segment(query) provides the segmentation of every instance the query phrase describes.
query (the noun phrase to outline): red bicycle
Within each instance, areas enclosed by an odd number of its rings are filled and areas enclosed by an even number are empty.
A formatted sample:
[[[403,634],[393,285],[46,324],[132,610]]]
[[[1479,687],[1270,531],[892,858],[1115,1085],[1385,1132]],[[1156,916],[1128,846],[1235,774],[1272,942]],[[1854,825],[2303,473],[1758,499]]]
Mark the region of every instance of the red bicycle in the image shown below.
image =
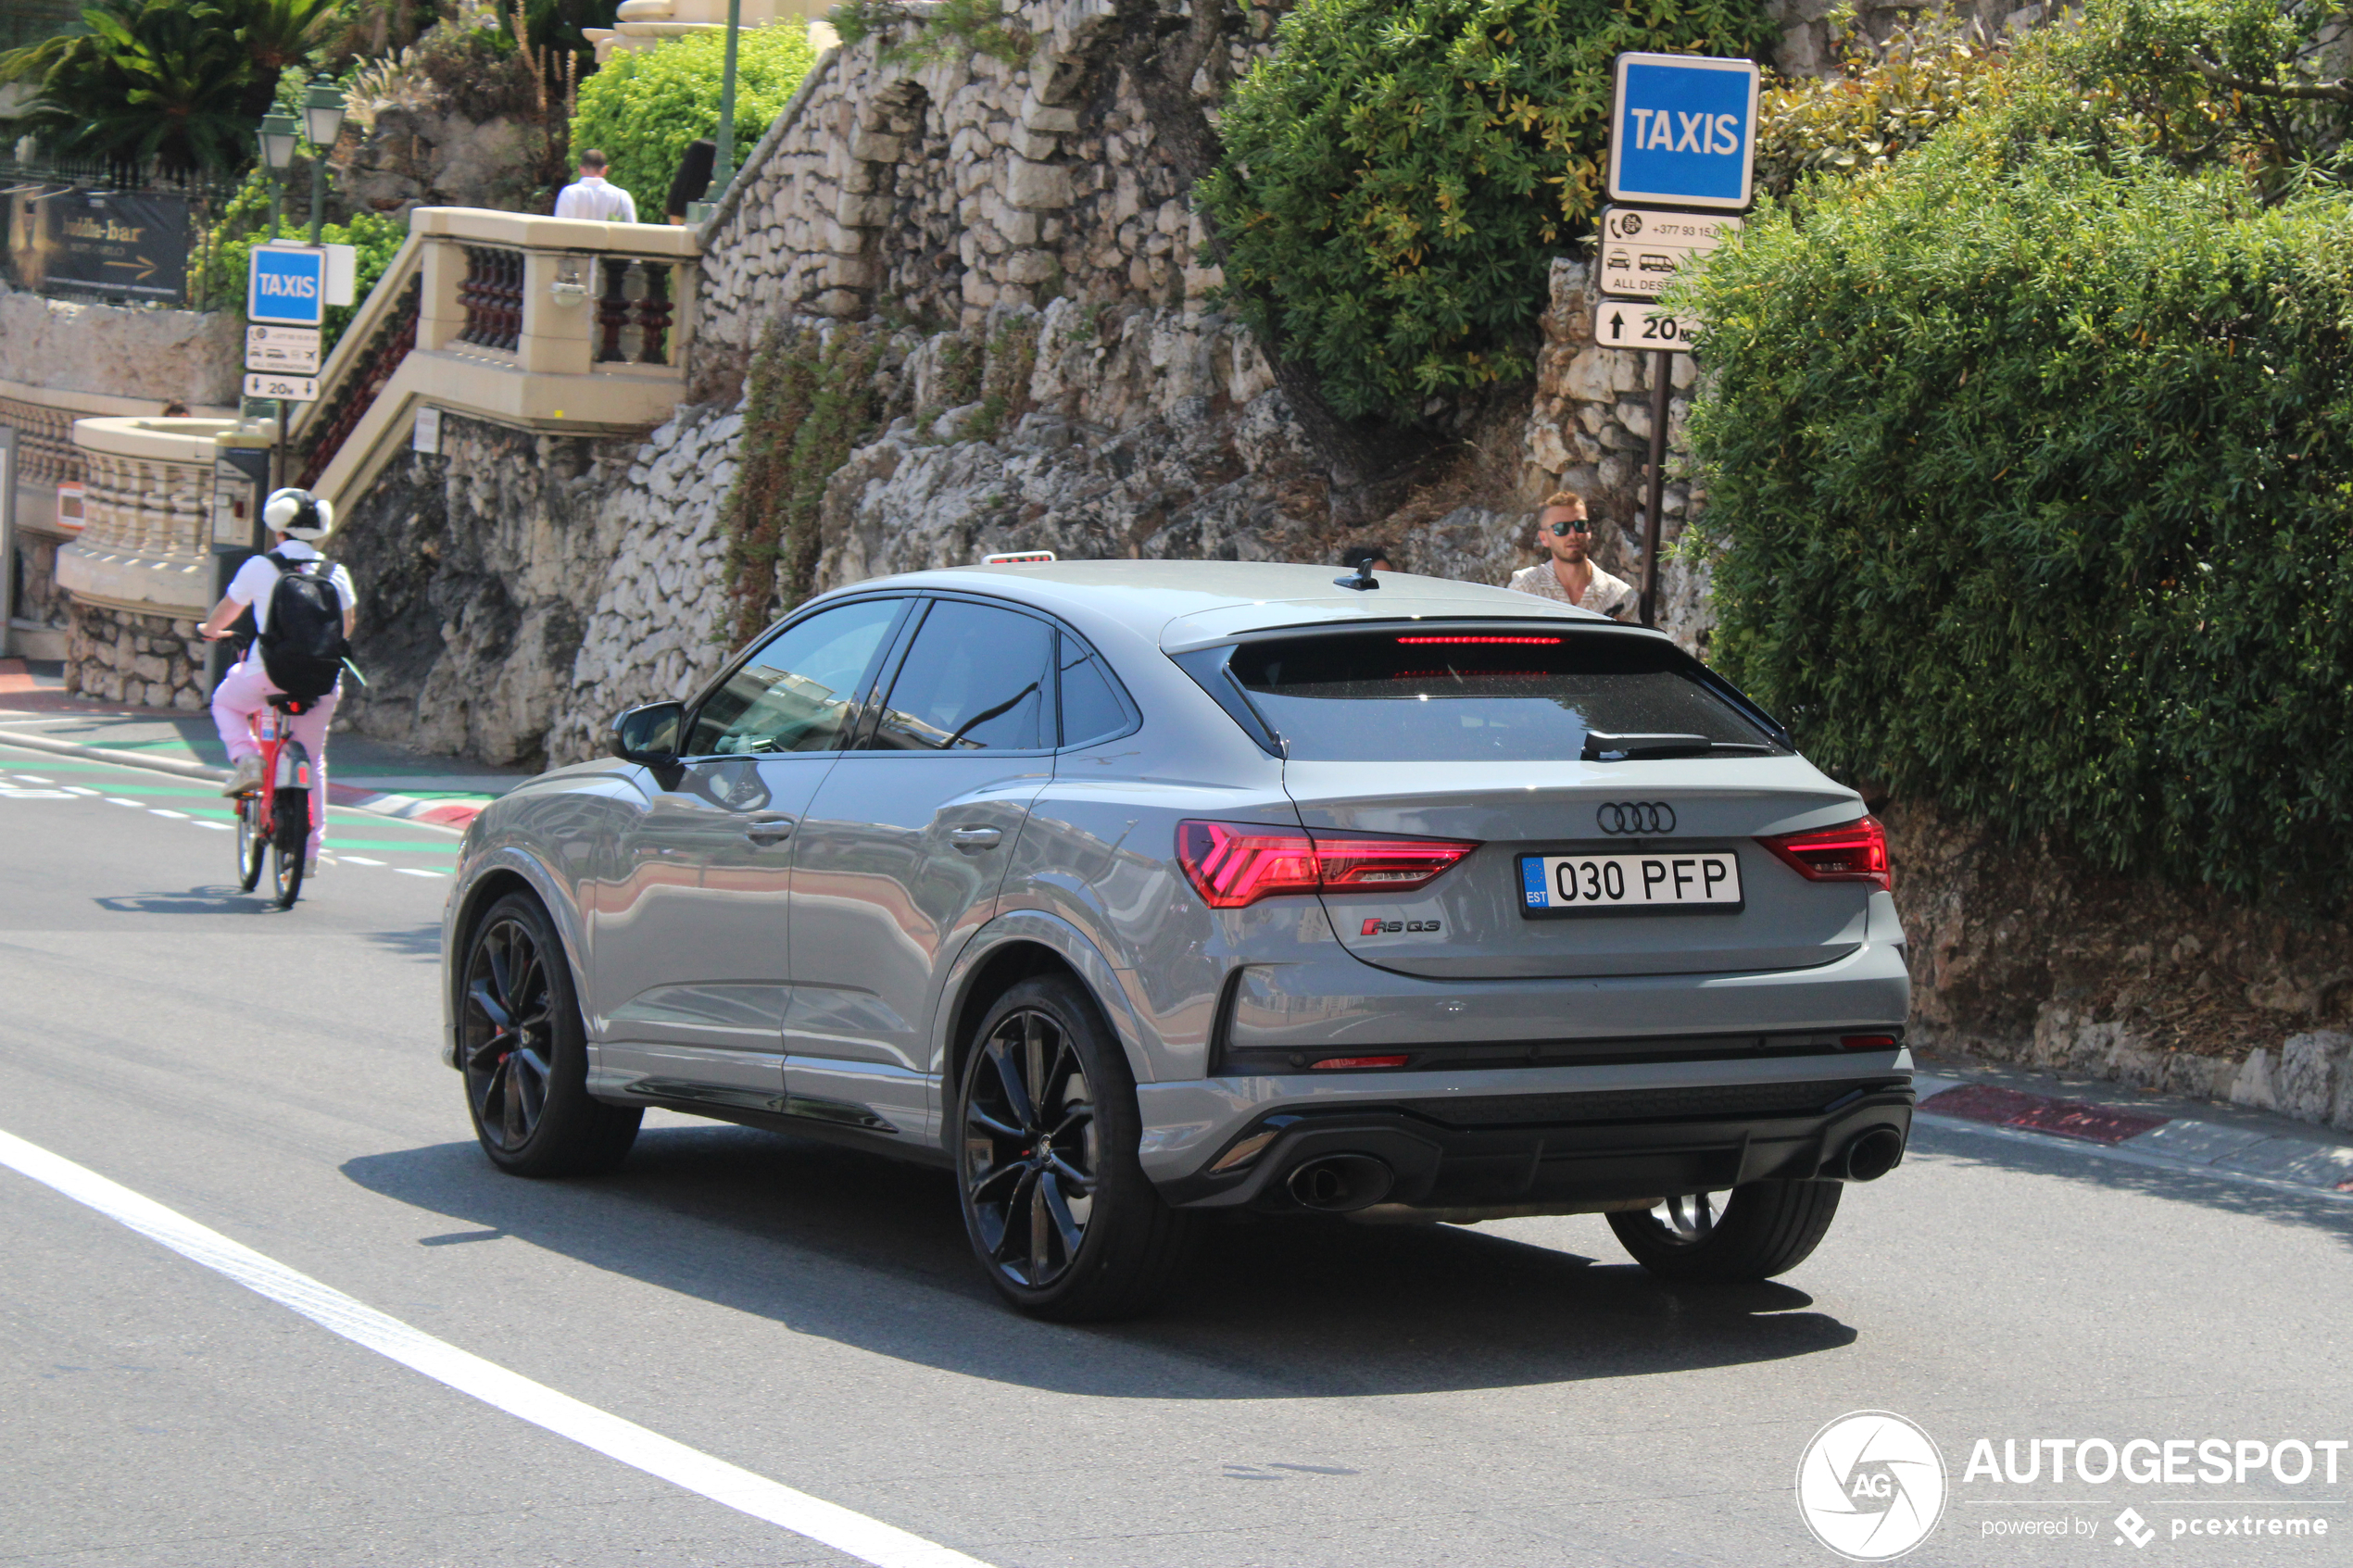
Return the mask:
[[[296,900],[304,873],[311,822],[311,792],[315,771],[306,748],[287,733],[286,718],[307,711],[311,704],[282,693],[268,697],[269,707],[248,717],[248,727],[261,748],[263,784],[234,797],[240,891],[252,892],[260,880],[265,849],[271,854],[275,902],[280,909],[289,909]]]

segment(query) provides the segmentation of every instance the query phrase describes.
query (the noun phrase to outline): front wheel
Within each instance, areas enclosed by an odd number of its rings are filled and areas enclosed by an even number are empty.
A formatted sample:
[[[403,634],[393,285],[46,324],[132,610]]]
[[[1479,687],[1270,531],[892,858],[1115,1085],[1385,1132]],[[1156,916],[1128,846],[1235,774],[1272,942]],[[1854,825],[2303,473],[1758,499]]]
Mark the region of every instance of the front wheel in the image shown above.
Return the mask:
[[[471,1116],[484,1153],[503,1171],[535,1177],[599,1173],[620,1165],[639,1130],[642,1110],[598,1102],[587,1093],[585,1030],[563,949],[543,908],[526,894],[511,894],[497,901],[477,922],[466,949],[458,1042]]]
[[[234,797],[235,842],[240,892],[252,893],[259,883],[270,841],[261,825],[260,796],[253,791]]]
[[[1015,1308],[1036,1317],[1063,1322],[1103,1321],[1135,1315],[1151,1306],[1181,1264],[1193,1227],[1190,1217],[1167,1207],[1139,1166],[1140,1120],[1134,1080],[1119,1046],[1087,991],[1068,977],[1041,975],[1014,985],[988,1011],[963,1064],[956,1107],[958,1185],[969,1241],[993,1286]]]
[[[1634,1259],[1655,1275],[1680,1283],[1723,1284],[1758,1281],[1785,1273],[1808,1258],[1825,1235],[1839,1205],[1843,1184],[1831,1181],[1759,1181],[1729,1190],[1668,1198],[1647,1211],[1608,1213],[1609,1226]]]

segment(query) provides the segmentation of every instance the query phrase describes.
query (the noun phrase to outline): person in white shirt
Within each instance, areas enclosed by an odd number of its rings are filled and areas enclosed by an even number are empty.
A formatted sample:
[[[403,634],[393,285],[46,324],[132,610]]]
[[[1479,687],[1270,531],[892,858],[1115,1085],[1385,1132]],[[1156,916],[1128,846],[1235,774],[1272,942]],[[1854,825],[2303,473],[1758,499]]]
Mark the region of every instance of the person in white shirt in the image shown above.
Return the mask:
[[[579,161],[579,181],[563,188],[557,199],[554,217],[634,223],[637,221],[635,201],[630,193],[605,181],[608,160],[601,151],[591,149],[582,152]]]
[[[210,710],[233,771],[221,793],[231,797],[260,786],[261,755],[247,721],[283,689],[269,678],[258,637],[211,694]],[[292,564],[323,559],[314,544],[330,533],[333,516],[331,504],[297,488],[275,491],[265,504],[263,518],[273,537],[272,553]],[[245,561],[231,582],[223,598],[198,629],[208,641],[221,638],[247,607],[253,610],[258,633],[269,632],[271,596],[283,572],[266,553]],[[333,688],[301,713],[286,716],[286,734],[302,745],[317,771],[311,834],[306,855],[312,871],[324,840],[327,794],[326,751],[329,728],[340,696],[340,679]],[[356,588],[346,567],[332,563],[324,574],[341,598],[346,638],[356,627]]]
[[[1640,598],[1632,585],[1598,567],[1591,558],[1592,527],[1584,500],[1571,491],[1558,491],[1547,497],[1539,512],[1539,542],[1554,558],[1516,571],[1507,584],[1509,588],[1576,606],[1623,621],[1633,621],[1639,613]]]

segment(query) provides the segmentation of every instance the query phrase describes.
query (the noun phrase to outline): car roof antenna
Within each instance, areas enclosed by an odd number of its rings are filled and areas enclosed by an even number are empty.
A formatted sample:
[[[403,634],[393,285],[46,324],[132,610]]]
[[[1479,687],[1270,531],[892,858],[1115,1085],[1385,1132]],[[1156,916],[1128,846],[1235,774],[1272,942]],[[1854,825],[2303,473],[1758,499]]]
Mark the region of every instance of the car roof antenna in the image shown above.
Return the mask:
[[[1336,585],[1358,591],[1368,591],[1378,590],[1381,586],[1374,575],[1373,558],[1368,558],[1359,562],[1355,574],[1333,579]]]

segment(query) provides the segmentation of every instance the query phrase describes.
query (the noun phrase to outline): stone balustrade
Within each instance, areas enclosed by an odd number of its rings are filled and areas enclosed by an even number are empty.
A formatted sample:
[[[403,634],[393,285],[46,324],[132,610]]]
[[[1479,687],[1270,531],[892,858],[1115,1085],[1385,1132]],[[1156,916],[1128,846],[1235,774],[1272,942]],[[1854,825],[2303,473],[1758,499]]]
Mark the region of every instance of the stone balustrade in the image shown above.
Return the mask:
[[[464,208],[421,208],[412,214],[409,238],[321,370],[321,399],[306,406],[292,432],[295,473],[340,508],[359,497],[392,456],[409,444],[419,410],[427,407],[545,434],[600,436],[643,433],[667,419],[684,394],[684,357],[696,331],[700,251],[693,232],[669,225],[609,223]]]

